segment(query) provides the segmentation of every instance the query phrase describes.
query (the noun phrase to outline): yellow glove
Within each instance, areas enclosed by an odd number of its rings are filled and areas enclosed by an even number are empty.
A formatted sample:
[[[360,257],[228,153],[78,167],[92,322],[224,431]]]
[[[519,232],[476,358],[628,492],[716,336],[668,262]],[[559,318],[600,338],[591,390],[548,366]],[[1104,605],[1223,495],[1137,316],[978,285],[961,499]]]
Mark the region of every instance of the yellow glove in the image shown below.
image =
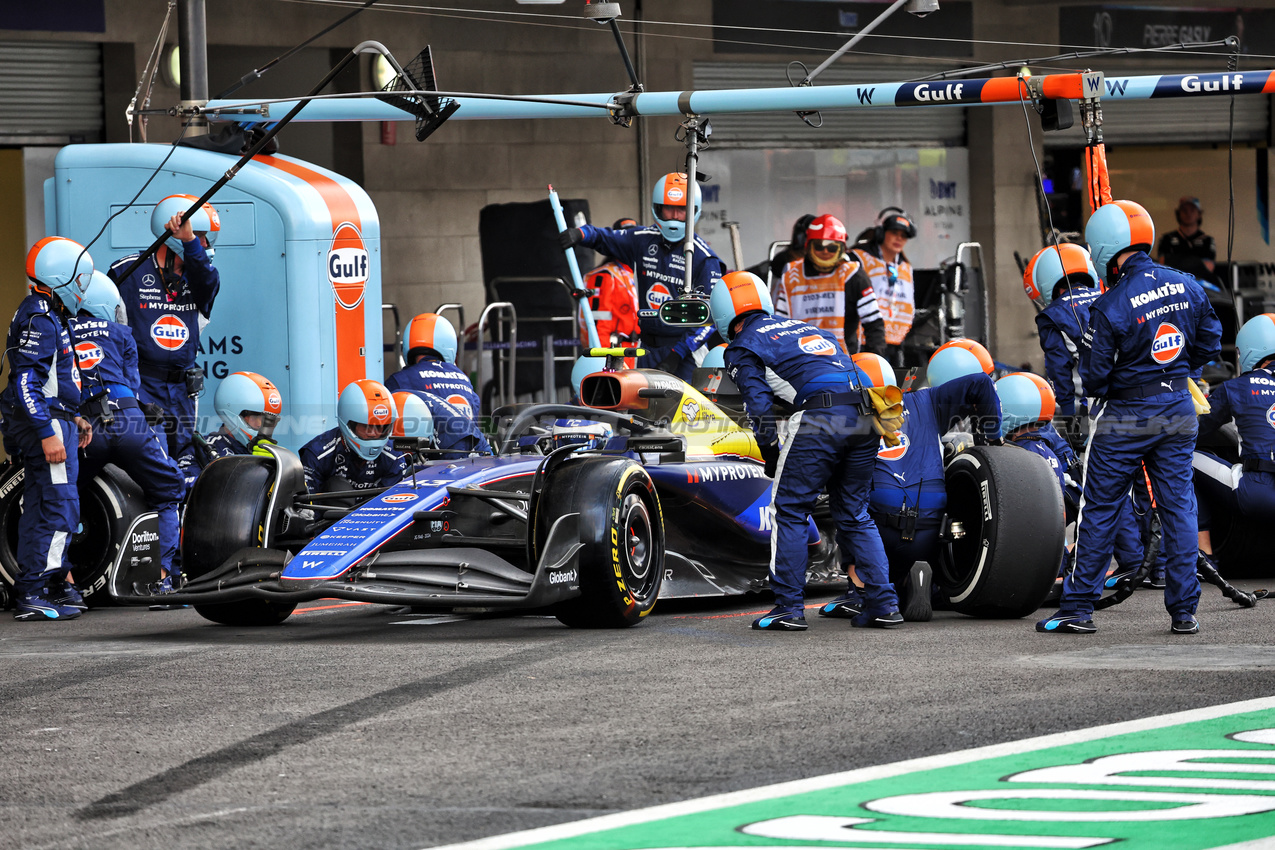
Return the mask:
[[[1209,402],[1203,392],[1199,382],[1193,378],[1188,378],[1188,386],[1197,416],[1207,414],[1211,412],[1211,407]]]
[[[276,445],[275,441],[264,438],[258,438],[252,442],[251,454],[256,456],[271,457],[273,456],[265,445]]]
[[[872,417],[873,426],[882,437],[888,447],[896,447],[902,441],[896,432],[903,426],[904,416],[901,390],[897,387],[888,386],[880,388],[874,387],[868,389],[875,411]]]

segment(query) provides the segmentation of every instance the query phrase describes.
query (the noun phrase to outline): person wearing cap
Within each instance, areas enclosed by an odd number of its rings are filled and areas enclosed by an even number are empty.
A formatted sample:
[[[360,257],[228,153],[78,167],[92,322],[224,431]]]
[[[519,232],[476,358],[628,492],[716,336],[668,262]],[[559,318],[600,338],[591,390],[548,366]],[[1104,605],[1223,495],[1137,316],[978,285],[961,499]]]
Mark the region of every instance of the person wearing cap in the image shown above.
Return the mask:
[[[904,252],[907,242],[916,236],[917,230],[909,215],[899,207],[886,207],[878,215],[877,223],[862,234],[852,249],[872,284],[885,325],[886,357],[896,366],[902,366],[901,347],[912,326],[915,309],[913,269]],[[861,343],[865,342],[861,328]]]
[[[1197,537],[1195,493],[1190,485],[1192,457],[1198,428],[1190,372],[1221,354],[1221,325],[1199,283],[1190,275],[1155,264],[1147,253],[1154,243],[1154,224],[1143,206],[1123,199],[1099,206],[1087,223],[1085,233],[1095,266],[1104,279],[1107,291],[1091,304],[1089,322],[1080,352],[1079,368],[1086,394],[1097,399],[1087,455],[1077,536],[1077,558],[1065,578],[1058,613],[1037,623],[1037,631],[1052,634],[1085,634],[1097,631],[1091,615],[1103,589],[1121,510],[1136,474],[1146,469],[1161,519],[1166,566],[1165,604],[1174,634],[1196,634],[1200,627],[1195,615],[1201,587],[1196,574]]]
[[[1178,227],[1161,238],[1156,249],[1157,262],[1193,275],[1199,279],[1216,285],[1218,281],[1216,274],[1216,247],[1213,237],[1203,232],[1200,226],[1202,222],[1202,207],[1198,197],[1182,196],[1174,213]]]

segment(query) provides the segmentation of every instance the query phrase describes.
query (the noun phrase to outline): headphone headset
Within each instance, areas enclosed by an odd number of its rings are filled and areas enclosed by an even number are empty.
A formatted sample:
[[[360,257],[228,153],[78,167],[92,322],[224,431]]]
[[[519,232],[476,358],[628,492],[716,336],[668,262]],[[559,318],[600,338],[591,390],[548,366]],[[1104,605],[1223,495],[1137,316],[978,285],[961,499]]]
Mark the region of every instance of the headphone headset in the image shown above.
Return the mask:
[[[873,231],[873,239],[878,245],[883,241],[887,223],[890,219],[901,218],[908,225],[903,231],[909,239],[915,238],[917,234],[916,227],[911,221],[911,217],[903,208],[896,206],[888,206],[878,213],[876,224]]]

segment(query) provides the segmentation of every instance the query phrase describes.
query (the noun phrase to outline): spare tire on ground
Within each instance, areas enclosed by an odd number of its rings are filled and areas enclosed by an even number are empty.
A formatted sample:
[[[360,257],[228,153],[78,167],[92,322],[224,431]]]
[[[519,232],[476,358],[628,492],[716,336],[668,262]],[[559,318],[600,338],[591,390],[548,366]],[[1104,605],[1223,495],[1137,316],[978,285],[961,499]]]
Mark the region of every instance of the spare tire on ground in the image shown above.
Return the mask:
[[[1019,618],[1035,612],[1054,584],[1065,547],[1065,522],[1063,500],[1056,476],[1044,458],[1015,446],[973,448],[957,455],[945,468],[949,517],[964,528],[964,536],[946,543],[934,580],[951,608],[963,614],[983,618]]]

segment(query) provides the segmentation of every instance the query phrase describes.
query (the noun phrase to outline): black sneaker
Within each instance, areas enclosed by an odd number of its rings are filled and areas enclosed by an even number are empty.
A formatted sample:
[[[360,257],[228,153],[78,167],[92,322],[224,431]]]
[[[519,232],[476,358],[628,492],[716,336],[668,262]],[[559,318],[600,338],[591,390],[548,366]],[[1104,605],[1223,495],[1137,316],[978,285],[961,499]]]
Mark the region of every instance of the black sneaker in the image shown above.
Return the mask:
[[[851,590],[845,594],[820,606],[818,610],[819,615],[825,617],[850,619],[861,613],[863,602],[860,592],[856,590]]]
[[[81,611],[87,611],[88,607],[77,587],[69,580],[62,579],[49,581],[47,597],[56,605],[77,609]]]
[[[1194,616],[1190,614],[1176,616],[1173,621],[1171,627],[1171,633],[1181,635],[1193,635],[1199,633],[1200,627],[1198,622]]]
[[[863,612],[851,619],[851,626],[864,628],[869,627],[887,629],[899,626],[904,623],[904,618],[897,609],[886,612]]]
[[[802,613],[780,608],[776,608],[764,616],[753,621],[752,628],[756,630],[797,631],[808,630],[808,625]]]
[[[1036,625],[1036,631],[1043,633],[1066,634],[1091,634],[1096,633],[1097,629],[1091,618],[1087,615],[1071,614],[1064,614],[1060,612],[1052,617],[1039,621]]]
[[[902,618],[909,622],[929,622],[932,618],[932,569],[928,563],[919,561],[912,564],[903,591]]]

